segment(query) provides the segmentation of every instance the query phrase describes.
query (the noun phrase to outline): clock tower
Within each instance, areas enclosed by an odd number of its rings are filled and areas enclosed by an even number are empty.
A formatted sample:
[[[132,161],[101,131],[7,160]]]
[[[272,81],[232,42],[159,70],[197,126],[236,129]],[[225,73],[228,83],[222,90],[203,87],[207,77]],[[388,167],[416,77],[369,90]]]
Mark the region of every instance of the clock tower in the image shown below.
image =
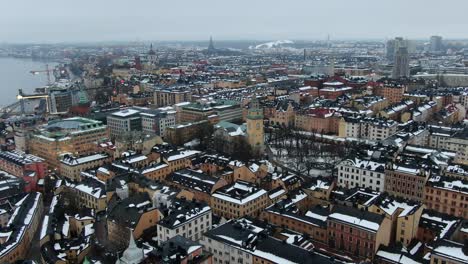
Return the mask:
[[[255,154],[259,154],[263,152],[264,148],[264,134],[263,113],[263,109],[260,108],[259,103],[255,95],[253,95],[250,102],[250,106],[248,110],[247,119],[247,138],[248,142],[252,149]]]

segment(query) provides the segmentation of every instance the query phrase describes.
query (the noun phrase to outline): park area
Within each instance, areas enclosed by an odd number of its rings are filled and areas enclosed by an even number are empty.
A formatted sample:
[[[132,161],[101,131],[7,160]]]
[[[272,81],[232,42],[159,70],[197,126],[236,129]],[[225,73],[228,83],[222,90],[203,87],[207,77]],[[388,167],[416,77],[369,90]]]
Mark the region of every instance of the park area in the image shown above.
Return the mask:
[[[334,167],[344,159],[350,155],[353,150],[354,142],[346,142],[340,141],[334,142],[315,134],[306,133],[285,128],[273,129],[267,133],[268,151],[269,156],[277,163],[288,169],[300,174],[311,177],[324,176],[331,176]]]

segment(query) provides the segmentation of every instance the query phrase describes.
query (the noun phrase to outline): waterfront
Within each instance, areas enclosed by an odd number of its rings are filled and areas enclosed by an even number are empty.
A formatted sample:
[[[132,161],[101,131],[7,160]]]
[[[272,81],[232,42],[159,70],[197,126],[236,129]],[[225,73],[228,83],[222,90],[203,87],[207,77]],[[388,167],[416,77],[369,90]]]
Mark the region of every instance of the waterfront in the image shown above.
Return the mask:
[[[20,59],[8,57],[0,57],[0,107],[6,106],[15,102],[18,89],[22,89],[26,92],[32,92],[35,88],[43,86],[47,84],[47,77],[46,73],[41,73],[34,75],[29,72],[32,70],[45,70],[46,62],[42,61],[36,61],[29,59]],[[57,64],[55,63],[48,62],[50,70]],[[53,80],[53,74],[51,74],[51,79]]]

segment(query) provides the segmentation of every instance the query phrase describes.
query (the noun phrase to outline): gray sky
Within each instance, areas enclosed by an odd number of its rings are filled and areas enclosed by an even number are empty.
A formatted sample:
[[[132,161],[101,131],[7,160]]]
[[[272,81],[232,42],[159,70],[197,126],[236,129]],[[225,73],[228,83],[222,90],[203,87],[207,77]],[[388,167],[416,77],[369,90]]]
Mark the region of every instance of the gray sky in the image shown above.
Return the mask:
[[[398,36],[427,39],[431,35],[441,35],[445,38],[468,38],[468,20],[465,13],[468,8],[468,0],[281,0],[100,0],[0,0],[2,8],[0,19],[0,42],[85,42],[123,40],[206,40],[211,34],[216,39],[325,39],[328,33],[332,39],[387,38]]]

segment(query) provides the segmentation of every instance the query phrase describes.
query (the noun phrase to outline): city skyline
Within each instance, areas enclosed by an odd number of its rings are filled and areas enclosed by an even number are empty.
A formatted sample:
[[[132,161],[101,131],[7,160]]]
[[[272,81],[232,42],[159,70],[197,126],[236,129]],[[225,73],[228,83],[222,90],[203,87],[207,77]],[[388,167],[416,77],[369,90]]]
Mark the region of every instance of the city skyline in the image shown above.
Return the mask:
[[[468,39],[467,0],[389,0],[385,1],[365,0],[216,1],[106,0],[95,1],[31,0],[5,3],[0,20],[0,204],[0,263],[100,264],[218,264],[468,264]]]
[[[22,3],[22,2],[9,3],[8,11],[0,18],[0,22],[5,26],[0,31],[0,42],[19,43],[94,42],[121,41],[149,41],[153,40],[170,41],[191,41],[208,39],[208,35],[213,35],[215,40],[253,40],[292,39],[316,40],[325,39],[329,33],[333,39],[388,39],[397,36],[414,39],[426,39],[433,35],[440,35],[447,39],[462,39],[468,24],[463,18],[463,11],[468,4],[458,0],[445,1],[444,7],[437,6],[435,0],[426,1],[416,0],[409,3],[400,0],[376,4],[370,0],[362,0],[352,5],[346,5],[337,0],[315,3],[299,0],[286,3],[271,3],[263,0],[254,2],[238,1],[233,4],[225,3],[221,4],[211,0],[193,2],[186,2],[182,5],[157,1],[142,1],[136,6],[120,0],[109,3],[94,3],[88,0],[81,1],[80,5],[69,7],[56,0],[49,0],[45,2]],[[424,7],[424,12],[419,11]]]

